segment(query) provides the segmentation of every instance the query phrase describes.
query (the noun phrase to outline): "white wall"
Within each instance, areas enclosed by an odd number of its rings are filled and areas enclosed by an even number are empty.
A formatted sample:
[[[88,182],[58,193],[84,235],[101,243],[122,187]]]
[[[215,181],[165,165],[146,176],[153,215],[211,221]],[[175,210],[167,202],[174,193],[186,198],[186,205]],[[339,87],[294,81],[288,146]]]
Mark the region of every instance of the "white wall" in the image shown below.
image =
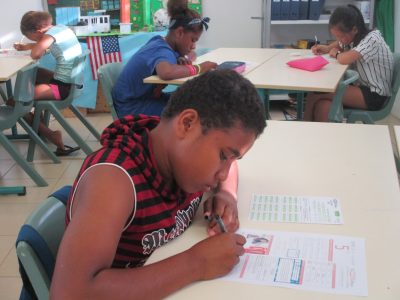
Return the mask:
[[[261,20],[251,19],[251,17],[261,16],[261,8],[262,4],[261,0],[202,0],[203,16],[210,17],[210,27],[208,31],[204,31],[198,43],[198,47],[214,48],[223,47],[261,47]]]
[[[14,42],[16,42],[20,40],[22,36],[19,29],[20,21],[24,13],[30,10],[43,10],[42,0],[16,0],[6,1],[2,0],[4,1],[0,1],[0,9],[1,13],[0,24],[0,44],[2,48],[8,48],[12,46]]]

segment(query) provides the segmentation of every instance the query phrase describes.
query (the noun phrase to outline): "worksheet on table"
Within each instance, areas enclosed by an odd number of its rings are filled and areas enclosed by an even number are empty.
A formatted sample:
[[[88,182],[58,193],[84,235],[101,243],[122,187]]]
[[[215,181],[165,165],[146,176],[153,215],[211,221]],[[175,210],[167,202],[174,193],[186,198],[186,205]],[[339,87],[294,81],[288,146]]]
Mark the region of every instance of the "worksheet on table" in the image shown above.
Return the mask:
[[[238,232],[246,237],[245,254],[240,258],[240,262],[230,273],[220,280],[225,280],[300,289],[331,293],[364,296],[368,296],[365,250],[365,242],[362,238],[305,233],[249,230],[251,229],[242,229]]]
[[[30,56],[31,51],[30,50],[26,51],[17,51],[16,49],[12,48],[2,48],[4,49],[0,49],[0,57],[4,58],[7,57],[24,56]]]
[[[253,221],[280,222],[305,223],[332,224],[343,224],[343,218],[340,203],[335,197],[311,197],[301,196],[253,194],[250,204],[249,215],[249,219]]]

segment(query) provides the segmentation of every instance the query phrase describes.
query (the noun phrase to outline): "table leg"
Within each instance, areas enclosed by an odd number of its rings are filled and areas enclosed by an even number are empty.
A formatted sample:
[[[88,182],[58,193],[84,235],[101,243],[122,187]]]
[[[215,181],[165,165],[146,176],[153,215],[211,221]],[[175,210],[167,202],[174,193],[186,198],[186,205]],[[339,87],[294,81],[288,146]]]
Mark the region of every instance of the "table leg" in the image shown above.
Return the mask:
[[[296,102],[297,120],[299,121],[303,120],[304,101],[304,92],[299,91],[296,95]]]
[[[265,111],[266,119],[269,120],[271,119],[270,113],[269,100],[269,93],[264,89],[257,89],[257,91],[260,97],[263,102]]]

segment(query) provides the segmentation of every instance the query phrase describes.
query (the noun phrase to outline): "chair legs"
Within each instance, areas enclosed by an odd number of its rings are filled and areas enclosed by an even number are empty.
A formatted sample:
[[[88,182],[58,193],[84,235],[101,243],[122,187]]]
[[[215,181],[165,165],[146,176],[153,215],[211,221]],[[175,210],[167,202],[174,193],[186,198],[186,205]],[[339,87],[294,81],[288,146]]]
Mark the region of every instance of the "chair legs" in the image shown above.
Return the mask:
[[[88,122],[88,121],[81,113],[77,108],[72,105],[70,105],[69,108],[79,119],[87,128],[92,134],[96,139],[100,141],[100,135],[98,131],[93,127],[91,123]]]
[[[52,159],[54,163],[61,163],[60,159],[52,152],[38,135],[26,121],[22,118],[20,118],[19,123],[23,128],[29,135],[31,139],[33,139],[36,144],[38,144],[47,155],[48,157]],[[27,157],[27,161],[30,162],[33,160],[33,154],[32,157]]]
[[[24,186],[11,186],[3,187],[4,186],[0,187],[0,195],[3,195],[16,194],[19,196],[27,195],[26,194],[26,187]]]
[[[38,131],[40,120],[40,116],[43,111],[50,111],[51,113],[65,130],[87,155],[93,152],[91,148],[87,144],[81,137],[68,123],[62,115],[60,111],[55,107],[51,101],[45,101],[50,103],[42,104],[39,100],[35,107],[34,119],[32,127],[35,132],[39,132]],[[32,139],[29,144],[28,155],[28,161],[33,159],[34,151],[35,147],[35,143]]]
[[[49,185],[47,183],[36,170],[34,170],[22,156],[15,148],[8,139],[3,133],[0,133],[0,143],[5,149],[12,157],[24,170],[32,179],[38,186],[45,186]]]

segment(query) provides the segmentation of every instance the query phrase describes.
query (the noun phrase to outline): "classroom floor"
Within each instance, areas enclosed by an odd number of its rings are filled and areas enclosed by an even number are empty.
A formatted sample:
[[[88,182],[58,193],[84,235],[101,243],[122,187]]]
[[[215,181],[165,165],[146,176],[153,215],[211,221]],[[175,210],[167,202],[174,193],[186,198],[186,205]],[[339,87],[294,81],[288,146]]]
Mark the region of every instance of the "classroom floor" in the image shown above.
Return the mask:
[[[24,221],[33,209],[45,198],[54,191],[63,186],[72,183],[81,165],[82,161],[85,156],[82,151],[68,157],[62,157],[62,164],[53,164],[40,150],[36,151],[34,163],[33,164],[36,170],[45,178],[49,185],[46,187],[37,187],[25,172],[15,163],[4,149],[0,146],[0,186],[23,185],[27,186],[27,194],[24,196],[9,195],[5,196],[0,196],[0,299],[5,300],[11,300],[18,299],[21,286],[21,281],[19,275],[14,243],[19,230]],[[99,143],[78,120],[69,117],[68,121],[84,136],[86,141],[94,150],[99,147]],[[110,114],[88,114],[89,121],[100,131],[110,123],[112,119]],[[278,104],[277,107],[273,107],[271,114],[273,120],[284,120],[288,113],[283,113]],[[381,124],[400,125],[400,120],[392,116],[378,123]],[[26,154],[27,150],[27,142],[23,140],[14,143],[21,153]],[[64,133],[64,142],[68,145],[76,145],[70,137]],[[52,121],[50,127],[53,129],[62,129],[56,121]],[[291,109],[284,109],[286,112]]]

